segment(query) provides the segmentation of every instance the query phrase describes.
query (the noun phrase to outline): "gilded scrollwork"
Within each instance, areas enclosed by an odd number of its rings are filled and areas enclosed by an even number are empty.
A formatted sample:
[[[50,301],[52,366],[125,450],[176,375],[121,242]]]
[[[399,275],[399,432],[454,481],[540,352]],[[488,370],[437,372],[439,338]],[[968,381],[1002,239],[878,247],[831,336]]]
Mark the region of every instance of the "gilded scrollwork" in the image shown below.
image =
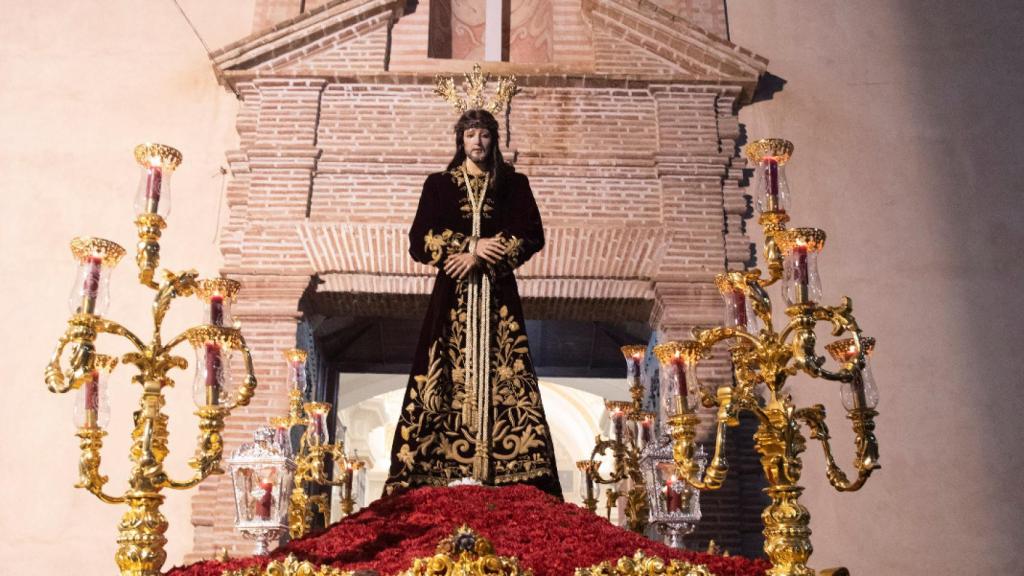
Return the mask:
[[[658,556],[649,556],[639,549],[632,557],[624,556],[613,563],[608,561],[586,568],[578,568],[575,572],[575,576],[714,576],[712,572],[704,565],[692,563],[682,560],[673,560],[666,562]]]
[[[531,570],[520,567],[518,559],[514,557],[505,557],[496,555],[492,543],[478,534],[467,526],[464,525],[455,530],[453,534],[440,541],[433,556],[415,559],[411,567],[397,576],[463,576],[476,575],[499,576],[532,576]]]
[[[262,567],[251,567],[238,570],[223,571],[222,576],[351,576],[355,573],[324,565],[316,565],[307,561],[301,561],[290,553],[284,560],[275,560]]]

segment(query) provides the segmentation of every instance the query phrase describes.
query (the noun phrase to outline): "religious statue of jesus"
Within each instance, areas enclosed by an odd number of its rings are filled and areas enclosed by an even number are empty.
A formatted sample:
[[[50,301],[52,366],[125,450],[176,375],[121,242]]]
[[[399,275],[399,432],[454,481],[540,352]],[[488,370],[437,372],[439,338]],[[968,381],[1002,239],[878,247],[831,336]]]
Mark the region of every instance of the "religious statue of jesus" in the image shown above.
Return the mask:
[[[543,410],[537,377],[531,358],[514,270],[545,246],[541,217],[527,178],[503,160],[499,145],[499,126],[493,115],[485,109],[469,109],[462,114],[455,127],[455,155],[446,170],[427,177],[409,234],[411,255],[415,260],[438,268],[393,443],[391,468],[385,491],[424,485],[444,485],[469,477],[487,485],[527,483],[562,499],[550,431]]]

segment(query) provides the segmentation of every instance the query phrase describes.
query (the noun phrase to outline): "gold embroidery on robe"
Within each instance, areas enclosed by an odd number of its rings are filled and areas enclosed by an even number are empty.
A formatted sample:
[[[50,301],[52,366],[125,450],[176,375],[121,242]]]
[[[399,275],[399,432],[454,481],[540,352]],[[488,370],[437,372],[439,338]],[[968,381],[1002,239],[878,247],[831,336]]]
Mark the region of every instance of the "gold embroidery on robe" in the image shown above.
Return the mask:
[[[456,253],[465,251],[468,240],[464,234],[445,229],[438,234],[434,234],[432,229],[427,232],[424,238],[425,246],[425,251],[430,253],[431,257],[430,264],[435,265],[439,263],[447,254]]]
[[[491,484],[505,484],[549,477],[537,485],[559,489],[550,436],[541,405],[538,382],[529,356],[523,319],[515,317],[506,304],[512,301],[512,310],[518,310],[518,300],[505,291],[505,279],[531,254],[522,238],[495,230],[492,234],[501,243],[503,258],[484,267],[485,277],[496,290],[472,290],[470,280],[445,282],[451,292],[445,295],[435,324],[426,340],[425,349],[416,363],[424,373],[412,375],[398,422],[391,473],[387,482],[389,492],[398,486],[445,485],[454,480],[472,476]],[[483,191],[488,177],[467,174],[462,166],[446,172],[456,190],[446,189],[448,182],[432,182],[450,198],[444,205],[432,204],[432,208],[472,222],[473,232],[422,227],[416,236],[423,235],[423,255],[435,266],[452,254],[468,251],[471,236],[478,236],[479,221],[497,216],[495,198],[500,196]],[[470,338],[476,347],[484,365],[469,370],[473,362],[467,353]],[[467,316],[471,308],[485,315],[486,321],[471,325]],[[471,306],[470,295],[477,294]]]

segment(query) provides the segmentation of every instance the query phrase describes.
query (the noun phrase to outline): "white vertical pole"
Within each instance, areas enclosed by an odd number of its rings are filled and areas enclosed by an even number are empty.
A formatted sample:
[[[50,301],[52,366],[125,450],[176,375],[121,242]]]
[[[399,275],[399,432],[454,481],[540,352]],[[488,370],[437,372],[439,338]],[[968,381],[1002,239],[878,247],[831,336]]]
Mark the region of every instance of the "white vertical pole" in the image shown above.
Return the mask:
[[[502,8],[503,0],[486,0],[485,29],[485,61],[502,61],[502,39],[503,21],[502,23],[503,12]]]

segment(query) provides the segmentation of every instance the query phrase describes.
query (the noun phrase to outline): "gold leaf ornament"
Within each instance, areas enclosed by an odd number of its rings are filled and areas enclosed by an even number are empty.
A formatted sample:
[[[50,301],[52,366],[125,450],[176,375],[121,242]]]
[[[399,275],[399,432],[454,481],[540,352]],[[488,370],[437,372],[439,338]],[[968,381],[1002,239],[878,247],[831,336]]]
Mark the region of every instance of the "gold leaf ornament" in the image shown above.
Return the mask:
[[[352,576],[354,572],[346,571],[324,565],[319,566],[305,561],[300,561],[293,555],[289,555],[284,561],[276,560],[263,567],[251,567],[240,570],[224,571],[221,576]]]
[[[620,558],[613,564],[607,561],[587,568],[577,568],[574,576],[715,576],[706,566],[681,560],[673,560],[669,563],[656,556],[648,556],[641,550],[637,550],[633,557],[625,556]]]
[[[517,558],[496,556],[491,542],[464,524],[450,536],[439,542],[434,557],[415,559],[412,566],[398,575],[401,576],[532,576],[532,570],[520,568]]]

